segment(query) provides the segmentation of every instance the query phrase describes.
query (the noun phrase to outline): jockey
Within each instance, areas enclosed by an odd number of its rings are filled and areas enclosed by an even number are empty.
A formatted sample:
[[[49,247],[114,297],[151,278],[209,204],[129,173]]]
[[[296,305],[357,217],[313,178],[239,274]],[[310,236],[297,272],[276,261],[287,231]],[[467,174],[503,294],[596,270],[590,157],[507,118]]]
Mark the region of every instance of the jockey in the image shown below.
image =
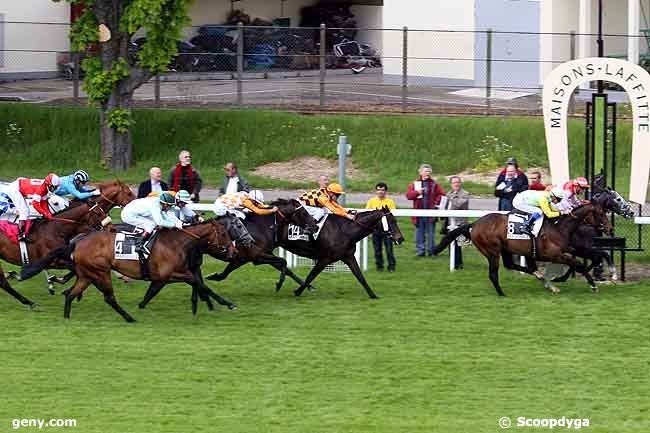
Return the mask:
[[[559,211],[555,209],[556,203],[562,199],[562,196],[558,196],[556,191],[549,191],[527,190],[517,194],[513,200],[513,207],[518,210],[527,213],[528,217],[524,224],[524,230],[530,234],[532,233],[532,229],[535,221],[544,215],[548,218],[556,218],[567,211]]]
[[[185,190],[179,190],[175,195],[175,201],[174,212],[177,218],[184,223],[203,222],[203,218],[197,215],[193,210],[186,206],[187,204],[192,202],[191,197],[189,192]]]
[[[304,205],[309,214],[317,221],[322,220],[326,213],[330,212],[339,216],[354,220],[355,216],[351,214],[337,202],[339,196],[345,193],[341,185],[337,183],[331,183],[325,188],[318,189],[302,194],[299,199]]]
[[[129,203],[122,209],[121,216],[122,221],[126,223],[142,229],[144,232],[141,241],[138,245],[137,250],[139,252],[150,253],[150,246],[155,238],[152,234],[154,233],[157,227],[174,228],[182,229],[183,223],[173,214],[172,208],[175,203],[175,198],[167,192],[163,192],[159,197],[148,197],[134,200]]]
[[[18,236],[19,240],[25,240],[25,225],[30,213],[26,198],[31,198],[33,208],[47,219],[52,219],[52,215],[47,204],[47,200],[50,195],[60,184],[60,179],[56,174],[50,173],[42,180],[38,179],[20,178],[9,184],[0,187],[0,207],[5,209],[3,213],[12,214],[18,217],[19,234]]]
[[[230,194],[226,194],[219,197],[214,203],[214,213],[219,217],[230,215],[236,217],[230,219],[230,223],[227,230],[233,230],[232,237],[237,240],[241,239],[243,245],[247,247],[253,244],[254,240],[245,226],[240,220],[244,220],[247,217],[243,210],[249,210],[258,215],[269,215],[278,211],[277,207],[270,208],[257,199],[264,198],[260,191],[254,190],[250,192],[242,191]]]
[[[561,198],[560,203],[556,206],[558,209],[570,211],[583,204],[577,196],[590,186],[589,183],[585,177],[581,176],[566,182],[560,187],[556,186],[551,189],[555,194],[557,196]]]
[[[78,199],[83,200],[93,196],[98,196],[102,193],[97,189],[90,190],[86,188],[86,184],[90,179],[88,173],[83,170],[78,170],[71,175],[61,177],[61,186],[56,190],[55,194],[59,196],[71,195]]]

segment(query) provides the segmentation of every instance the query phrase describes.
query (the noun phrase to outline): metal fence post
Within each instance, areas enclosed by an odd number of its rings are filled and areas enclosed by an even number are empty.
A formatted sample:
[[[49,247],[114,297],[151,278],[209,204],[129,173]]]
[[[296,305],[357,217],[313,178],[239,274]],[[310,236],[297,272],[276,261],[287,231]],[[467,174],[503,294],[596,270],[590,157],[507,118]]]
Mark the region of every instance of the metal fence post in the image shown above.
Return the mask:
[[[237,42],[237,104],[242,106],[243,102],[243,82],[244,60],[244,27],[242,22],[239,22],[237,28],[238,33]]]
[[[155,105],[156,107],[160,107],[160,75],[156,74],[154,78],[154,95]]]
[[[570,60],[576,60],[576,32],[571,30],[570,35]],[[575,99],[576,91],[574,91],[569,101],[568,110],[568,115],[575,115]]]
[[[73,83],[73,94],[74,102],[77,103],[79,102],[79,71],[80,67],[79,52],[72,52],[73,62],[73,77],[72,75]]]
[[[403,44],[402,67],[402,90],[401,94],[402,98],[402,112],[406,112],[407,108],[408,86],[408,27],[404,25],[403,30]]]
[[[324,23],[320,25],[320,50],[319,55],[320,65],[319,63],[320,71],[320,87],[319,91],[320,101],[320,106],[324,107],[326,103],[325,87],[326,71],[326,26]]]
[[[491,104],[492,88],[491,90],[492,82],[492,29],[488,29],[486,32],[486,63],[486,86],[485,93],[487,108],[488,112],[490,110]]]

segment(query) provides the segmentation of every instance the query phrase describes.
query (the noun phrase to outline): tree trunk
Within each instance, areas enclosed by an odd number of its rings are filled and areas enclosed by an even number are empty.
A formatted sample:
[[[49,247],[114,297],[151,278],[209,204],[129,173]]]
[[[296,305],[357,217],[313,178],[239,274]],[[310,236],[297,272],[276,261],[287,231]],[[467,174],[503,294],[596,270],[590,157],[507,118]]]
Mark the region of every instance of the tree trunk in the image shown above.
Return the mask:
[[[119,132],[108,125],[108,111],[118,108],[123,109],[130,109],[131,101],[131,95],[119,95],[119,86],[111,95],[107,103],[102,104],[100,111],[101,149],[101,156],[102,164],[107,168],[111,170],[120,171],[128,169],[132,163],[133,149],[131,129],[124,133]]]

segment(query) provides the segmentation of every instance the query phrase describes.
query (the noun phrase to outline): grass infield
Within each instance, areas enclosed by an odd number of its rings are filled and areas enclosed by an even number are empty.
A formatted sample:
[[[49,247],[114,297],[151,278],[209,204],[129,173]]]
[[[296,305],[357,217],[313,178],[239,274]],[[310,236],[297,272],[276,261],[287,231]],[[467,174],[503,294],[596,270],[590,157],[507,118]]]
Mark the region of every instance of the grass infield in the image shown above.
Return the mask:
[[[291,281],[278,293],[273,292],[277,273],[269,267],[244,267],[223,283],[210,282],[211,287],[240,306],[236,312],[220,308],[211,313],[201,304],[197,318],[190,316],[190,287],[178,285],[167,286],[145,311],[136,307],[147,285],[115,283],[118,300],[139,322],[128,325],[102,301],[98,291],[91,286],[80,303],[74,302],[71,321],[63,320],[63,296],[48,296],[41,277],[14,286],[42,305],[40,312],[31,312],[0,291],[0,336],[3,363],[0,431],[10,431],[13,418],[77,419],[77,427],[66,430],[88,433],[238,432],[411,433],[499,432],[500,417],[559,418],[590,419],[589,433],[648,432],[650,325],[646,317],[650,306],[646,283],[601,286],[601,293],[592,296],[584,279],[561,285],[562,293],[554,297],[530,277],[502,270],[502,284],[508,297],[498,299],[487,277],[487,264],[472,246],[466,250],[466,270],[449,274],[447,257],[415,259],[412,226],[404,219],[399,222],[407,240],[397,251],[397,272],[380,274],[372,269],[365,275],[382,299],[370,301],[350,274],[324,274],[315,281],[317,291],[293,298]],[[225,266],[209,260],[203,267],[206,274]],[[39,431],[60,431],[64,428],[43,429]],[[38,428],[20,428],[30,433]]]

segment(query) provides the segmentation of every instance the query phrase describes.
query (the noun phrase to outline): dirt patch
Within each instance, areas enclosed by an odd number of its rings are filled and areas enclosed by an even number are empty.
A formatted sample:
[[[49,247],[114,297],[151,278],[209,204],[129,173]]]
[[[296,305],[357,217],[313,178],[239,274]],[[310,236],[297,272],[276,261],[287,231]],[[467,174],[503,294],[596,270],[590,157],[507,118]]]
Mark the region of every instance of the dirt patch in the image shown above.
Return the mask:
[[[633,263],[627,262],[626,265],[626,281],[631,282],[635,282],[650,279],[650,264]]]
[[[502,169],[501,167],[493,171],[485,172],[476,172],[472,170],[462,172],[458,174],[463,180],[475,183],[489,185],[493,185]],[[539,171],[542,175],[542,182],[546,183],[551,178],[549,169],[544,168],[540,168],[532,167],[525,172],[528,177],[532,171]],[[447,179],[452,175],[448,175]]]
[[[267,163],[254,169],[250,174],[256,176],[280,180],[298,182],[316,182],[319,175],[324,174],[328,175],[331,180],[336,180],[338,173],[338,166],[337,162],[323,158],[305,156],[288,161]],[[352,162],[348,158],[346,168],[346,178],[353,180],[364,180],[368,179],[367,174],[353,166]]]

